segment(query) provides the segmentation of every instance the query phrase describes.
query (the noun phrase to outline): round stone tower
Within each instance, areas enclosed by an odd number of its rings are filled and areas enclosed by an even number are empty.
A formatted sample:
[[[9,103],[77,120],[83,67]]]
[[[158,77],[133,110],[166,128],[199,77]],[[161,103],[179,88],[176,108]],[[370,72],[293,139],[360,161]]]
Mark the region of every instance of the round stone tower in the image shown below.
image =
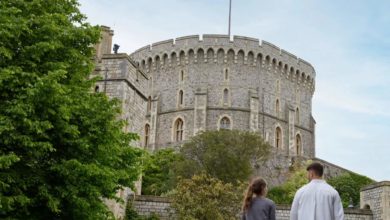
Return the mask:
[[[312,158],[315,154],[315,122],[312,116],[312,98],[315,86],[315,70],[309,63],[281,49],[270,43],[247,37],[234,36],[232,41],[227,35],[194,35],[158,42],[141,48],[130,55],[142,71],[148,78],[148,99],[144,129],[142,136],[144,146],[152,150],[176,145],[181,143],[202,130],[229,129],[248,130],[260,133],[278,152],[290,156],[303,156]]]

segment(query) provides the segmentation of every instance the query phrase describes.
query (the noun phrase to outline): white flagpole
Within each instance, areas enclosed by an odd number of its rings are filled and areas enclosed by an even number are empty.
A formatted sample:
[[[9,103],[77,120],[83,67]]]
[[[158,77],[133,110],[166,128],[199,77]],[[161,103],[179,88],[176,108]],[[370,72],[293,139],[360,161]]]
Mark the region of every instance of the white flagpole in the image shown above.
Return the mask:
[[[229,20],[228,31],[228,35],[230,39],[231,33],[231,8],[232,0],[229,0]]]

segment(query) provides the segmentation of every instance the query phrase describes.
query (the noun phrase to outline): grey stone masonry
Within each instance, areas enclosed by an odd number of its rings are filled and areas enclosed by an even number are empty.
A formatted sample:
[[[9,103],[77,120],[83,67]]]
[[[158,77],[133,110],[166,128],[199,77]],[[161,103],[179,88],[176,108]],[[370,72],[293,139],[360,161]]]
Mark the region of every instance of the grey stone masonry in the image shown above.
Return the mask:
[[[132,204],[132,205],[139,215],[145,216],[149,216],[153,214],[155,214],[159,216],[161,220],[163,220],[176,219],[174,210],[170,207],[171,202],[169,198],[164,197],[152,196],[136,196],[133,201],[128,201],[133,203]]]
[[[134,62],[129,58],[127,54],[121,53],[123,54],[106,54],[102,55],[101,61],[98,63],[94,73],[92,76],[99,76],[100,78],[96,85],[95,90],[97,92],[104,92],[111,98],[115,98],[119,100],[121,105],[121,118],[127,122],[124,129],[128,132],[132,132],[143,136],[145,122],[147,99],[147,85],[148,81],[146,75],[141,71],[137,69]],[[135,146],[142,147],[142,139],[134,143]]]
[[[175,212],[170,206],[171,202],[169,198],[152,196],[136,196],[134,200],[132,201],[134,209],[142,216],[149,216],[153,213],[159,216],[162,220],[169,219],[177,219],[174,214]],[[345,220],[377,220],[373,216],[371,210],[363,209],[345,209]],[[291,207],[286,205],[277,205],[276,216],[276,220],[290,220],[290,211]]]
[[[361,189],[360,196],[360,204],[361,208],[365,208],[365,209],[369,208],[372,210],[375,220],[390,220],[390,181],[382,181],[384,182],[379,182],[365,187]]]
[[[227,35],[194,35],[158,42],[141,48],[130,55],[141,71],[145,73],[149,81],[147,90],[148,96],[152,97],[151,106],[152,112],[146,116],[146,122],[150,127],[148,149],[153,150],[178,145],[189,139],[199,131],[220,129],[221,125],[227,126],[231,129],[248,130],[260,133],[279,153],[290,156],[299,156],[314,157],[315,147],[314,134],[315,122],[312,116],[312,98],[315,86],[315,70],[309,63],[268,42],[246,37],[236,36],[231,40]],[[181,128],[177,131],[177,120]]]

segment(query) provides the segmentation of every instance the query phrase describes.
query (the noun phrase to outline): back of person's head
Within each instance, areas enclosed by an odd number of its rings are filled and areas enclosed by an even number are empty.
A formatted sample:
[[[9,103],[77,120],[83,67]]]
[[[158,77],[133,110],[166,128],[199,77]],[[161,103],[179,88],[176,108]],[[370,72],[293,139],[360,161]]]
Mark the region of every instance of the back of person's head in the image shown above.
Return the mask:
[[[248,210],[251,205],[253,195],[261,196],[265,196],[267,183],[266,182],[265,180],[259,177],[257,177],[252,180],[248,187],[244,198],[242,210],[245,212]]]
[[[307,168],[307,171],[311,171],[318,177],[322,177],[323,175],[324,169],[323,165],[317,162],[315,162],[311,163]]]

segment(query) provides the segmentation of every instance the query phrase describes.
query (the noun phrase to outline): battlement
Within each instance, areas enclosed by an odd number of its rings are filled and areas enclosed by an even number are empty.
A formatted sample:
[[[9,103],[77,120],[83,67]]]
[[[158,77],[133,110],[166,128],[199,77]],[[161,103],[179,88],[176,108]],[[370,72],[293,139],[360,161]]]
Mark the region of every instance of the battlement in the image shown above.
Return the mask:
[[[284,50],[269,42],[253,38],[242,36],[234,36],[231,39],[228,35],[207,34],[203,35],[195,35],[185,36],[174,39],[170,39],[154,43],[143,47],[129,55],[146,72],[151,71],[158,67],[170,67],[178,65],[185,65],[202,61],[210,63],[215,63],[219,60],[227,64],[229,63],[234,64],[240,63],[251,66],[259,66],[280,72],[290,79],[309,86],[314,92],[314,85],[315,71],[312,65],[306,61]]]

